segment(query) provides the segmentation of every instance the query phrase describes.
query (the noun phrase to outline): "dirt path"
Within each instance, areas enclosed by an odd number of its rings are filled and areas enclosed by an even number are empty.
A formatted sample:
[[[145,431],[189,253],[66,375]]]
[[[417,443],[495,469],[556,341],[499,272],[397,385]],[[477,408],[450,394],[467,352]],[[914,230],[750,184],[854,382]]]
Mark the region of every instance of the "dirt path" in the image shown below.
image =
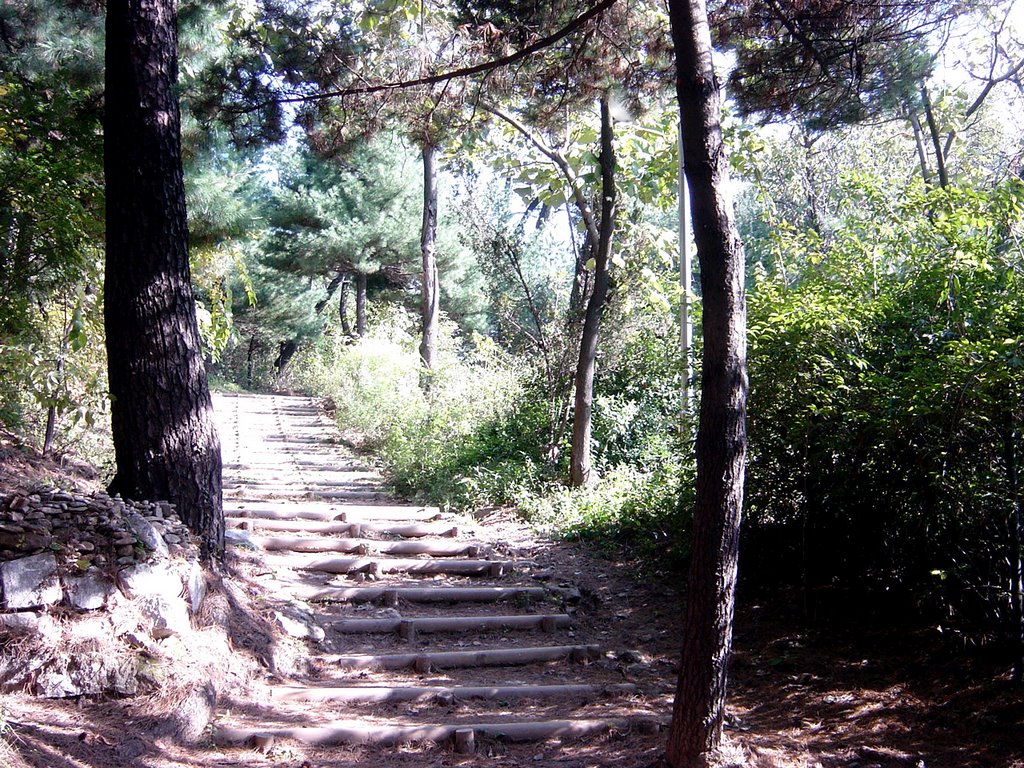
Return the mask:
[[[307,675],[271,679],[264,701],[236,702],[216,721],[215,744],[270,751],[284,745],[321,750],[314,765],[328,765],[324,748],[381,750],[388,760],[434,746],[439,755],[507,754],[512,743],[527,742],[530,762],[613,746],[613,752],[649,761],[665,717],[671,670],[654,658],[651,647],[668,639],[643,630],[632,610],[650,604],[646,595],[634,606],[628,582],[618,583],[615,574],[596,572],[580,559],[556,559],[521,526],[504,517],[460,518],[388,498],[378,475],[342,446],[336,428],[310,399],[291,397],[224,394],[216,402],[225,460],[225,513],[233,546],[256,548],[265,567],[253,573],[275,599],[278,616],[292,634],[307,635],[311,653]]]

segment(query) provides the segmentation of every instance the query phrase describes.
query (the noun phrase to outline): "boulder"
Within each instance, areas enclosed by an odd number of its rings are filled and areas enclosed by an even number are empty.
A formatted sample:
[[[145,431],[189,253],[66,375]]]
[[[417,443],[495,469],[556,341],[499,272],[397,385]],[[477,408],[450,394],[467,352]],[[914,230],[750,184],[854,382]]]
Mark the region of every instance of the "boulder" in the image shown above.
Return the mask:
[[[98,568],[91,567],[84,573],[80,575],[67,575],[63,578],[65,599],[68,604],[81,610],[94,610],[103,608],[114,593],[115,587],[112,581],[102,572]]]
[[[56,559],[52,551],[40,554],[0,563],[0,582],[3,588],[4,609],[11,610],[46,606],[60,601],[63,593],[58,576]]]
[[[186,603],[179,597],[175,595],[172,599],[162,595],[146,595],[137,599],[138,608],[150,623],[150,635],[156,639],[162,639],[186,633],[191,630],[191,624]]]
[[[316,623],[311,615],[290,606],[285,608],[285,612],[275,610],[275,618],[285,633],[292,637],[302,639],[306,638],[321,643],[325,638],[325,630]]]
[[[79,654],[70,659],[66,669],[48,668],[41,671],[35,679],[35,691],[38,695],[49,698],[61,698],[104,693],[115,693],[123,695],[134,695],[139,690],[134,660],[97,652]]]
[[[118,583],[121,590],[126,596],[132,599],[146,595],[151,595],[175,597],[181,593],[182,581],[178,574],[169,564],[163,563],[152,564],[140,563],[122,569],[118,574]]]

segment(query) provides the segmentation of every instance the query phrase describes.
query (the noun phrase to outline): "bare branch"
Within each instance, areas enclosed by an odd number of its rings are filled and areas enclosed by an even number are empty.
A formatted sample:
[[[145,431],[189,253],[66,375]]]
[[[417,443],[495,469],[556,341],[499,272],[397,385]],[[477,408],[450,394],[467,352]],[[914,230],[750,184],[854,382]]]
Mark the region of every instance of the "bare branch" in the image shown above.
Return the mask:
[[[398,81],[340,89],[311,94],[278,98],[272,101],[277,104],[307,102],[354,95],[365,95],[375,93],[429,85],[487,72],[515,63],[549,47],[578,31],[591,20],[610,8],[618,0],[603,0],[555,32],[517,51],[499,58],[450,71],[408,80]]]

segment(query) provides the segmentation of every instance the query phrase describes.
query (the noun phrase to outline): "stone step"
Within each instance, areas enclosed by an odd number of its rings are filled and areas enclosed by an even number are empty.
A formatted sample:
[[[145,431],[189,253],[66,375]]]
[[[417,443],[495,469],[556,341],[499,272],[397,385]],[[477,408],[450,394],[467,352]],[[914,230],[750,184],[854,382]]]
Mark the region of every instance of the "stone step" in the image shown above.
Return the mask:
[[[372,553],[382,553],[398,555],[426,554],[440,557],[467,556],[471,558],[478,558],[488,555],[492,549],[488,546],[475,541],[438,540],[425,538],[394,541],[357,538],[335,538],[281,537],[251,536],[250,541],[268,551],[290,551],[308,553],[339,552],[347,553],[356,552],[365,555]]]
[[[469,699],[486,700],[504,700],[609,697],[633,694],[637,689],[632,683],[602,685],[584,684],[517,685],[503,686],[276,686],[271,693],[273,699],[280,701],[367,703],[426,702],[430,701],[447,706]]]
[[[568,614],[530,615],[460,616],[409,618],[356,619],[343,619],[331,622],[327,626],[339,633],[389,633],[398,632],[403,639],[411,641],[419,634],[461,632],[476,632],[515,630],[540,630],[551,632],[571,626],[572,620]]]
[[[364,521],[431,522],[440,516],[440,510],[435,507],[424,507],[408,505],[324,505],[296,503],[279,503],[225,499],[224,506],[225,514],[232,517],[244,517],[281,520],[294,519],[333,521],[360,522]]]
[[[221,726],[214,731],[213,742],[220,746],[225,746],[293,741],[313,746],[365,745],[390,746],[397,744],[429,742],[438,743],[455,742],[456,752],[472,752],[476,735],[518,742],[547,740],[557,738],[569,739],[596,735],[613,729],[624,732],[635,730],[647,733],[654,733],[662,726],[654,717],[643,716],[533,721],[448,724],[402,724],[372,725],[356,720],[343,720],[312,727],[297,726],[274,728],[240,727]]]
[[[233,516],[226,518],[226,524],[230,527],[282,532],[332,534],[347,534],[350,538],[354,532],[364,533],[377,533],[408,538],[416,538],[433,536],[454,537],[458,535],[458,527],[444,523],[414,523],[410,524],[378,522],[369,522],[355,523],[335,521],[256,518],[242,518]]]
[[[546,589],[539,587],[400,587],[377,586],[373,587],[303,587],[294,590],[294,596],[307,601],[366,602],[381,601],[388,605],[396,605],[399,601],[412,602],[494,602],[519,599],[542,600],[549,594]]]
[[[326,655],[321,658],[327,663],[346,669],[376,669],[387,670],[414,669],[420,674],[426,674],[435,669],[451,669],[485,667],[522,666],[532,664],[567,660],[575,664],[597,660],[602,652],[599,645],[560,645],[556,646],[545,646],[457,651],[441,651],[397,654],[354,654]]]
[[[403,572],[403,573],[432,575],[440,574],[479,575],[499,577],[513,571],[513,562],[479,559],[429,559],[370,557],[305,557],[297,555],[269,555],[264,558],[267,565],[271,567],[339,574],[357,573],[372,574]]]

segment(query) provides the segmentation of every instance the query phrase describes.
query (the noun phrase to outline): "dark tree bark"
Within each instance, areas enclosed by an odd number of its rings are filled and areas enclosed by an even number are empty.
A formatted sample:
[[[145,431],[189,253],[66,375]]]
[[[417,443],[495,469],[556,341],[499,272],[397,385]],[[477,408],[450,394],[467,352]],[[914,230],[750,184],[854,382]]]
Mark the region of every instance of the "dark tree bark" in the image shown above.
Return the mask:
[[[224,544],[220,444],[213,424],[211,400],[200,345],[189,268],[185,203],[180,150],[180,113],[175,89],[177,74],[177,42],[174,0],[108,0],[106,22],[106,82],[105,161],[107,238],[104,307],[116,472],[109,491],[134,499],[164,499],[173,502],[189,528],[199,536],[204,559],[220,558]]]
[[[669,8],[677,70],[677,94],[680,103],[686,173],[691,197],[691,210],[700,269],[703,300],[703,328],[702,387],[696,450],[697,472],[692,545],[680,672],[666,757],[672,768],[692,768],[703,765],[720,744],[732,633],[746,447],[746,398],[747,394],[744,277],[744,254],[724,187],[728,165],[721,131],[719,91],[713,66],[711,39],[704,0],[670,0]]]
[[[298,339],[290,339],[279,343],[279,353],[274,361],[275,377],[275,385],[279,387],[284,373],[287,366],[298,350],[299,344]]]
[[[421,237],[422,276],[421,293],[421,322],[422,336],[419,350],[422,364],[425,370],[421,378],[421,384],[425,389],[429,388],[430,372],[434,366],[437,348],[439,312],[439,286],[435,250],[438,207],[436,181],[436,147],[427,141],[423,148],[423,169],[424,173],[423,210]]]
[[[595,259],[593,286],[586,308],[575,378],[575,396],[570,458],[570,487],[582,487],[591,481],[591,446],[593,391],[597,348],[604,305],[608,295],[610,259],[616,212],[615,163],[612,124],[608,100],[601,98],[601,147],[600,166],[601,170],[602,210]]]
[[[367,275],[362,272],[357,272],[356,277],[356,335],[360,337],[364,336],[366,332],[367,322]]]
[[[1024,607],[1022,603],[1022,588],[1024,588],[1024,569],[1022,569],[1022,520],[1016,448],[1019,437],[1019,432],[1013,412],[1008,408],[1005,413],[1004,436],[1004,451],[1010,503],[1009,530],[1010,536],[1008,561],[1010,568],[1010,597],[1011,645],[1013,652],[1012,682],[1019,685],[1024,681]]]
[[[352,336],[353,332],[348,315],[348,306],[349,288],[351,281],[347,273],[341,283],[338,310],[343,333],[347,336]]]
[[[254,381],[254,371],[256,359],[256,352],[257,340],[255,332],[251,337],[247,349],[247,354],[246,359],[247,363],[246,368],[247,372],[246,379],[246,385],[248,389],[252,389]]]

